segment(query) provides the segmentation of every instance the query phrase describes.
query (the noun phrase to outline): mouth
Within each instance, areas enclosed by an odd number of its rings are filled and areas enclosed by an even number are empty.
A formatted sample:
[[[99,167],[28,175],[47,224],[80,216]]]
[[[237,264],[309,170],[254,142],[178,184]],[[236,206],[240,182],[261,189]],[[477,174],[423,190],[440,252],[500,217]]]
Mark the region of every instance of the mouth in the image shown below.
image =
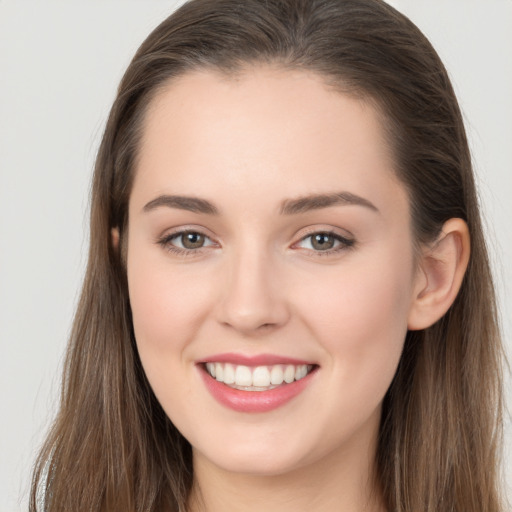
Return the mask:
[[[220,404],[234,411],[246,413],[259,413],[271,411],[284,405],[302,393],[310,384],[320,366],[302,361],[283,360],[277,363],[273,357],[265,361],[265,357],[251,360],[237,357],[219,357],[198,363],[197,365],[204,383],[210,393]]]
[[[238,365],[230,363],[216,362],[203,363],[205,371],[213,378],[231,388],[246,391],[253,391],[258,392],[272,390],[284,384],[289,384],[302,379],[312,372],[315,367],[313,364],[284,364],[266,365],[253,367],[244,365]]]

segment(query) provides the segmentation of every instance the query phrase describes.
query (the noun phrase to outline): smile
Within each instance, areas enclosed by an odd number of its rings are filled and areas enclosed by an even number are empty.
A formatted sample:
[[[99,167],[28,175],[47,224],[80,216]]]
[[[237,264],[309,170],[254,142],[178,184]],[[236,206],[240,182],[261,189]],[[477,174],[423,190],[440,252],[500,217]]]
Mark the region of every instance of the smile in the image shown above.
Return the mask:
[[[216,401],[228,408],[237,412],[250,413],[261,413],[270,411],[283,406],[303,392],[311,383],[319,367],[315,364],[283,358],[263,356],[252,358],[247,358],[231,355],[213,358],[196,365],[207,389]]]
[[[270,366],[261,366],[251,367],[243,365],[235,365],[230,363],[212,362],[206,363],[206,369],[209,374],[219,382],[236,389],[247,391],[262,391],[274,389],[284,383],[289,384],[295,381],[299,381],[308,375],[313,369],[313,365],[294,365],[290,364],[284,365],[279,364]]]

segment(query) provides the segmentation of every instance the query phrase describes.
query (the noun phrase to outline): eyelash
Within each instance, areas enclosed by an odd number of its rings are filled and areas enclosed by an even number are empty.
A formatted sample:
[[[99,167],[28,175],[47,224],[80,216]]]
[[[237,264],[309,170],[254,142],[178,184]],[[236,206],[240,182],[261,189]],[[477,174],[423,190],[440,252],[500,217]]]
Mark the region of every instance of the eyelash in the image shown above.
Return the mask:
[[[179,231],[166,235],[156,241],[166,250],[170,252],[179,256],[183,256],[188,257],[197,255],[202,253],[204,248],[210,245],[214,245],[214,243],[194,249],[181,248],[176,246],[171,243],[174,240],[189,234],[194,234],[202,236],[206,239],[211,241],[210,237],[200,231],[191,229],[187,229],[185,230]]]
[[[156,241],[160,245],[166,250],[179,256],[189,257],[201,254],[205,248],[216,244],[209,237],[200,231],[196,230],[182,230],[164,236]],[[316,256],[329,256],[340,252],[349,250],[354,248],[355,244],[355,239],[347,238],[333,231],[325,230],[317,230],[309,233],[304,236],[291,247],[294,247],[300,244],[316,235],[322,235],[334,238],[335,242],[339,242],[339,245],[327,250],[323,250],[305,249],[311,251]],[[180,248],[172,244],[172,241],[189,234],[196,234],[204,237],[212,243],[208,245],[193,249]]]
[[[341,235],[333,231],[327,230],[314,230],[302,237],[297,243],[293,244],[294,247],[310,238],[316,235],[322,235],[326,236],[331,237],[336,241],[334,242],[339,242],[339,245],[327,250],[323,250],[305,249],[312,252],[313,252],[315,256],[321,256],[319,257],[330,256],[345,251],[353,249],[355,245],[355,240],[352,238],[348,238]]]

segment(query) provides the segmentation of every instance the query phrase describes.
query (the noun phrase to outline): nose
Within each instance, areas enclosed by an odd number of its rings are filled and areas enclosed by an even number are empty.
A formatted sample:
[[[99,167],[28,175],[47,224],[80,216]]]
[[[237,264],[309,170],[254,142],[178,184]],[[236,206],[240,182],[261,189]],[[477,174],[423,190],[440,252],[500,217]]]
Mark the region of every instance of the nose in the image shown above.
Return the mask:
[[[218,305],[218,318],[219,322],[247,336],[259,335],[270,332],[286,324],[290,316],[290,309],[285,290],[279,277],[279,270],[268,255],[252,248],[233,258],[227,266],[223,281],[223,287]]]

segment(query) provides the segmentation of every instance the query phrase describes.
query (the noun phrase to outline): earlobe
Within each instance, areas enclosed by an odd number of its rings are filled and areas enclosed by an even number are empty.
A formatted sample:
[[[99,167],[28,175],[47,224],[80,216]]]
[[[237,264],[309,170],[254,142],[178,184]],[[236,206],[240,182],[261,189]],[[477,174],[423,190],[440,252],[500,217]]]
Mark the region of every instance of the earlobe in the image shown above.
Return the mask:
[[[408,320],[408,329],[417,330],[429,327],[442,317],[448,310],[454,301],[459,291],[469,261],[470,249],[470,237],[466,222],[458,217],[449,220],[444,224],[440,235],[433,245],[424,249],[419,266],[421,275],[417,278],[417,285],[414,293]]]
[[[116,227],[111,229],[111,240],[112,246],[116,252],[119,248],[119,237],[120,239],[119,229]]]

